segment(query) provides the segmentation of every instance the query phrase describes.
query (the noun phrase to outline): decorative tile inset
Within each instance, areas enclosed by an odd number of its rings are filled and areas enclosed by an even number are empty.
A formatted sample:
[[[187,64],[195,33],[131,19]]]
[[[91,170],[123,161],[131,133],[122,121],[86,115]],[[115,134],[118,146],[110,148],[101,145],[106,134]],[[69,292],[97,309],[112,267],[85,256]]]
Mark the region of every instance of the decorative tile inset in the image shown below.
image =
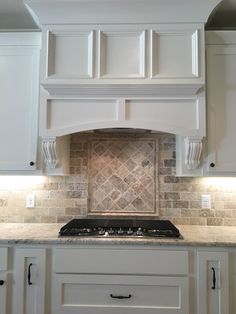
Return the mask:
[[[155,139],[137,139],[125,137],[127,138],[116,138],[98,140],[94,139],[91,142],[89,168],[89,206],[88,210],[90,214],[127,214],[131,213],[140,214],[156,214],[157,180],[156,176],[157,170],[157,155],[158,141]]]

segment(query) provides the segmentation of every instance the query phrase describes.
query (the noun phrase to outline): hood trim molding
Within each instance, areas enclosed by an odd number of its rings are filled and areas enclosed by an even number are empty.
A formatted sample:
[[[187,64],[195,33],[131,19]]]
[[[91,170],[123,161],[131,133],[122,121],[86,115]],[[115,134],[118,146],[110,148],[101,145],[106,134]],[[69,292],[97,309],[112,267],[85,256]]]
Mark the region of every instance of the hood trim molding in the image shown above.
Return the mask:
[[[117,128],[137,128],[170,133],[189,137],[198,138],[205,136],[205,95],[192,97],[190,96],[158,97],[132,97],[128,98],[120,97],[109,97],[103,98],[87,97],[47,96],[41,99],[40,135],[43,137],[55,137],[83,131],[87,131],[96,129]]]
[[[67,24],[114,23],[198,23],[206,23],[209,16],[212,11],[222,0],[151,0],[63,0],[26,0],[25,3],[27,7],[34,19],[37,25],[48,24]]]
[[[196,94],[202,91],[202,84],[136,84],[118,84],[120,85],[112,84],[107,85],[101,84],[68,84],[70,83],[62,84],[58,84],[58,81],[57,84],[51,83],[42,83],[41,85],[50,95],[55,96],[66,96],[91,97],[101,98],[114,97],[140,97],[138,98],[150,97],[151,94],[153,97],[170,96],[191,96]]]

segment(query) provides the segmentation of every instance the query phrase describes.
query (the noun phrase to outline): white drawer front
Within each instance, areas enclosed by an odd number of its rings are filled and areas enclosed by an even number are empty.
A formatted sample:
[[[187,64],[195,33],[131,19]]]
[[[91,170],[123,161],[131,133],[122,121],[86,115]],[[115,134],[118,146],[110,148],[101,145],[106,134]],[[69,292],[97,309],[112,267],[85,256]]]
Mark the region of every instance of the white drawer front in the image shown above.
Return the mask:
[[[130,276],[92,275],[55,275],[53,293],[53,314],[102,314],[107,313],[111,314],[115,313],[124,314],[144,314],[157,314],[188,313],[188,281],[187,277]]]
[[[118,249],[82,249],[74,248],[76,249],[57,248],[54,253],[54,272],[59,273],[80,273],[129,274],[179,275],[188,275],[188,251],[170,251],[158,250],[160,251],[142,249],[138,250]]]

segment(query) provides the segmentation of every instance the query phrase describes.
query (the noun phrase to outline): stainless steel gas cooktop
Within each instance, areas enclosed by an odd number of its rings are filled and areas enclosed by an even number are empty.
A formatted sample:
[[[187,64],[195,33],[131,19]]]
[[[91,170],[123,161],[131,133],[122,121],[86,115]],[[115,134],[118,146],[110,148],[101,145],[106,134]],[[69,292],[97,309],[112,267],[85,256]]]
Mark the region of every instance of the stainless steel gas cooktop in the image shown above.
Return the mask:
[[[71,236],[75,237],[86,236],[114,237],[152,237],[175,238],[179,238],[180,234],[179,230],[168,220],[158,220],[124,219],[104,219],[74,219],[61,228],[58,236]]]

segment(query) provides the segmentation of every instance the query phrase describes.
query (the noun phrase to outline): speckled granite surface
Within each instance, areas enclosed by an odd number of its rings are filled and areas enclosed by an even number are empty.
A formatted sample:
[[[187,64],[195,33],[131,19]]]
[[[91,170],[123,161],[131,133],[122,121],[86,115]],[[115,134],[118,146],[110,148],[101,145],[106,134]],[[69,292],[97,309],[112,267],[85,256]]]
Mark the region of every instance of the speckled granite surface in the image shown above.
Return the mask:
[[[200,226],[190,226],[182,225],[178,227],[183,237],[183,239],[133,238],[121,238],[85,237],[77,238],[73,237],[69,238],[58,238],[58,232],[62,224],[26,224],[10,223],[6,224],[2,223],[0,226],[0,244],[44,244],[48,245],[55,244],[86,245],[147,245],[158,246],[163,245],[186,246],[227,246],[236,247],[236,227],[230,227]]]

